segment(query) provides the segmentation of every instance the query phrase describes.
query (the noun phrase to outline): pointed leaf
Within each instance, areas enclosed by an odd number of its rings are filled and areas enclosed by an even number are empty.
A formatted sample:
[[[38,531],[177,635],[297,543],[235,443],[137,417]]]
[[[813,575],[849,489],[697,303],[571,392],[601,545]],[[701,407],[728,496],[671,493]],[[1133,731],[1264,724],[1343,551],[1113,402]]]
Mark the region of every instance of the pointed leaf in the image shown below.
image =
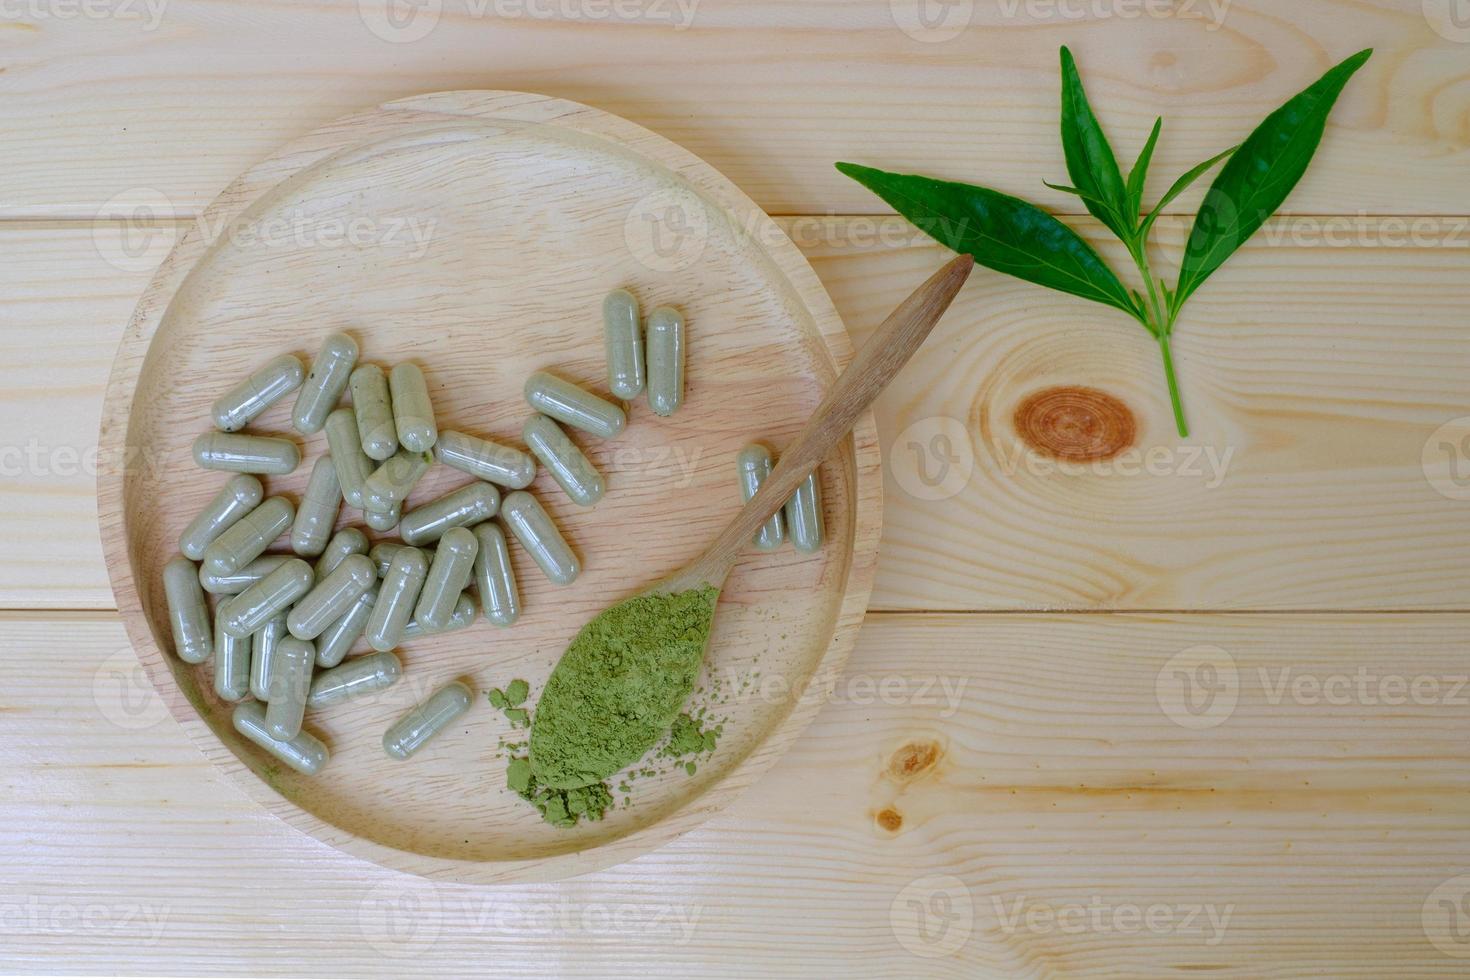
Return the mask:
[[[1136,221],[1142,209],[1142,198],[1148,170],[1155,147],[1161,131],[1162,117],[1158,117],[1144,146],[1128,177],[1126,191],[1129,204],[1129,215],[1132,220]]]
[[[1336,65],[1317,81],[1270,114],[1240,146],[1216,178],[1207,193],[1188,240],[1176,292],[1176,304],[1183,302],[1278,209],[1306,170],[1324,133],[1326,119],[1347,81],[1370,57],[1373,49],[1366,49]]]
[[[1106,207],[1106,203],[1079,189],[1068,185],[1058,184],[1043,180],[1042,183],[1049,188],[1065,193],[1072,194],[1086,201],[1096,202]]]
[[[836,163],[837,169],[870,189],[928,235],[957,252],[968,253],[981,265],[1031,282],[1115,307],[1142,321],[1142,311],[1135,306],[1129,292],[1094,250],[1070,228],[1030,203],[984,187],[884,171],[849,163]]]
[[[1132,234],[1137,212],[1129,218],[1126,189],[1113,152],[1090,106],[1071,52],[1064,46],[1060,51],[1062,79],[1061,110],[1061,139],[1069,175],[1074,186],[1080,190],[1088,210],[1122,239]]]
[[[1143,221],[1140,227],[1146,232],[1163,212],[1164,208],[1175,199],[1194,182],[1217,163],[1233,154],[1240,147],[1236,146],[1228,149],[1191,169],[1173,184]]]

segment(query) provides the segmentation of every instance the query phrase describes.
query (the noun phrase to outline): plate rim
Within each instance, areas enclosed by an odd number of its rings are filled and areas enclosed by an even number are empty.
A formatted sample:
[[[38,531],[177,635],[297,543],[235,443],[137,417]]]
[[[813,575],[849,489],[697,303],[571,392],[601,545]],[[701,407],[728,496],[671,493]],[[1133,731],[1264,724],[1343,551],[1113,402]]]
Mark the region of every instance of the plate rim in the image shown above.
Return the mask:
[[[505,90],[449,90],[397,99],[332,121],[284,145],[240,174],[210,203],[169,252],[142,293],[117,348],[105,393],[99,439],[100,458],[125,462],[98,471],[97,498],[102,545],[116,605],[135,655],[172,715],[208,760],[249,798],[288,826],[337,850],[387,868],[441,881],[477,884],[558,880],[624,863],[666,844],[716,815],[777,762],[812,721],[852,652],[874,583],[882,521],[881,454],[872,410],[865,412],[852,431],[853,538],[831,640],[813,669],[811,687],[820,696],[800,698],[756,747],[718,782],[650,825],[591,848],[530,859],[481,861],[428,855],[396,848],[329,823],[282,794],[234,754],[184,693],[147,620],[133,571],[123,504],[133,397],[153,336],[179,287],[211,246],[200,230],[222,227],[284,181],[332,155],[435,119],[512,117],[517,121],[558,125],[603,137],[680,175],[761,233],[760,243],[814,319],[819,337],[838,371],[852,358],[852,342],[831,299],[808,261],[782,228],[728,178],[690,151],[634,122],[588,105],[551,96]]]

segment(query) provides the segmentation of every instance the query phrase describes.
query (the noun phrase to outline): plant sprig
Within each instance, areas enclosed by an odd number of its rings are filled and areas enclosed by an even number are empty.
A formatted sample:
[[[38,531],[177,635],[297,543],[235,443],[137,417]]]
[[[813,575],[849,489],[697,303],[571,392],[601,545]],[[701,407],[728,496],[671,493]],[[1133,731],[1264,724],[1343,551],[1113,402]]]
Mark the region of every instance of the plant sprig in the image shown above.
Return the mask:
[[[1243,142],[1195,166],[1172,184],[1151,210],[1144,211],[1141,196],[1163,123],[1158,119],[1126,179],[1087,98],[1073,55],[1062,47],[1061,138],[1070,184],[1046,184],[1074,196],[1126,246],[1142,282],[1142,289],[1128,288],[1088,243],[1064,223],[1029,202],[982,186],[885,171],[848,163],[835,164],[839,171],[863,184],[927,234],[956,251],[970,253],[979,264],[1034,283],[1117,308],[1135,318],[1158,342],[1177,430],[1182,437],[1188,435],[1169,339],[1186,299],[1278,209],[1305,172],[1321,140],[1328,115],[1347,82],[1372,54],[1371,48],[1347,58],[1269,115]],[[1207,191],[1188,238],[1175,286],[1171,289],[1149,265],[1149,236],[1157,219],[1182,192],[1223,160],[1224,165]]]

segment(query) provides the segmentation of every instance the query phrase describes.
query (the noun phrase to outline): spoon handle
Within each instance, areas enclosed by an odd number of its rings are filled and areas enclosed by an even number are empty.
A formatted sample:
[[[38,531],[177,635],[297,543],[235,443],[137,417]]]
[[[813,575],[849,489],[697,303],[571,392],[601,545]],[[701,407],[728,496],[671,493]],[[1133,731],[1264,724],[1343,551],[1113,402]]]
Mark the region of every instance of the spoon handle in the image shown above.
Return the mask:
[[[710,583],[721,582],[738,554],[764,522],[780,509],[806,478],[849,431],[921,345],[951,303],[973,268],[973,258],[960,254],[936,272],[894,310],[857,354],[829,391],[755,495],[689,570]]]

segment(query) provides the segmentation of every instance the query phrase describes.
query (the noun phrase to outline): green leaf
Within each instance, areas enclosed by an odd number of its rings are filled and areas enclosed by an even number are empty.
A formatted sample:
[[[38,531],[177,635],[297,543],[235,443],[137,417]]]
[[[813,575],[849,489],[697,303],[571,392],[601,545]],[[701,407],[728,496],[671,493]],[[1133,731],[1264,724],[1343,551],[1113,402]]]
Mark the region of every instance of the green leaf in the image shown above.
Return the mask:
[[[1348,80],[1370,57],[1373,49],[1366,49],[1336,65],[1317,81],[1270,114],[1239,147],[1209,188],[1188,240],[1176,292],[1176,305],[1183,302],[1279,208],[1306,170],[1323,135],[1327,117]]]
[[[1162,213],[1164,208],[1201,176],[1219,162],[1237,151],[1238,146],[1228,149],[1193,168],[1177,180],[1168,190],[1140,225],[1141,230],[1145,235],[1147,231]]]
[[[1068,185],[1058,184],[1043,180],[1042,183],[1049,188],[1065,193],[1074,195],[1086,201],[1092,201],[1106,206],[1106,203],[1079,189]]]
[[[1124,182],[1113,152],[1090,106],[1071,52],[1064,46],[1060,50],[1062,81],[1061,108],[1061,139],[1069,175],[1090,212],[1112,230],[1118,237],[1127,240],[1132,234],[1138,212],[1128,215],[1128,199]]]
[[[837,170],[866,186],[926,234],[955,251],[972,255],[979,264],[1030,282],[1118,308],[1143,321],[1143,311],[1135,305],[1127,289],[1091,247],[1070,228],[1032,204],[987,188],[913,175],[898,174],[849,163],[836,163]]]
[[[1142,199],[1147,173],[1155,147],[1161,131],[1162,117],[1158,117],[1144,146],[1128,177],[1126,191],[1129,207],[1128,213],[1131,219],[1136,221],[1142,209]]]

